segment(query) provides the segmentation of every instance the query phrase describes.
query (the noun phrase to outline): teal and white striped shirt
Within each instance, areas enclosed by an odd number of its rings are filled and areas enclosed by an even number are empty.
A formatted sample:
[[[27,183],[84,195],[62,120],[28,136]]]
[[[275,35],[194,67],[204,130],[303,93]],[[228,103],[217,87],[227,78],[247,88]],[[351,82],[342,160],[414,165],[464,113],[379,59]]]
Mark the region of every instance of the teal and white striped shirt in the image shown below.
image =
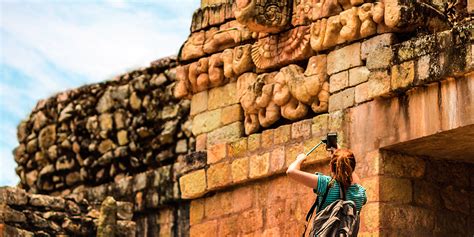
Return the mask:
[[[350,200],[354,202],[356,206],[357,211],[360,212],[361,208],[367,201],[366,191],[365,188],[358,184],[352,184],[348,189],[346,195],[346,200]],[[331,179],[331,177],[318,173],[315,174],[318,176],[318,184],[316,189],[312,190],[320,197],[318,201],[321,202]],[[334,181],[332,187],[329,191],[326,198],[325,202],[321,207],[321,203],[319,203],[319,210],[323,210],[327,206],[340,198],[339,183],[336,181]]]

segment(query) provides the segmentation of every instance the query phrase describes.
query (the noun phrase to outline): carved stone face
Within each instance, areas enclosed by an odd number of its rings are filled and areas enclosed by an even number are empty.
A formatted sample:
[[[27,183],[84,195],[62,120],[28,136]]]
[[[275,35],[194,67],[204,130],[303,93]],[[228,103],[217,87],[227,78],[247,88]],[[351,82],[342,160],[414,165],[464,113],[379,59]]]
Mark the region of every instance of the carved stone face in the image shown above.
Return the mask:
[[[237,9],[235,12],[235,16],[240,23],[245,25],[252,31],[257,32],[274,33],[282,31],[289,25],[291,16],[291,1],[287,0],[237,0]]]

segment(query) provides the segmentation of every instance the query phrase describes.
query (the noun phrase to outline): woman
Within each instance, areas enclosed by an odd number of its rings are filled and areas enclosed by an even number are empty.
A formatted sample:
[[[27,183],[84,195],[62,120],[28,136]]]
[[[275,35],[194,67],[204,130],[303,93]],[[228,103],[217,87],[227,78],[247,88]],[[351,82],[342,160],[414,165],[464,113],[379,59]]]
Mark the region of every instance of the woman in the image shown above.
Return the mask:
[[[365,189],[359,184],[360,180],[356,173],[354,172],[356,163],[354,155],[349,149],[337,149],[329,156],[331,157],[330,162],[331,176],[324,175],[319,173],[314,174],[306,172],[300,170],[300,167],[306,158],[306,154],[299,154],[294,162],[288,167],[287,174],[288,176],[296,181],[313,189],[318,196],[323,196],[329,185],[330,187],[325,202],[321,204],[318,210],[322,210],[327,206],[340,198],[340,191],[339,187],[341,186],[346,197],[346,200],[354,201],[358,214],[367,200]]]

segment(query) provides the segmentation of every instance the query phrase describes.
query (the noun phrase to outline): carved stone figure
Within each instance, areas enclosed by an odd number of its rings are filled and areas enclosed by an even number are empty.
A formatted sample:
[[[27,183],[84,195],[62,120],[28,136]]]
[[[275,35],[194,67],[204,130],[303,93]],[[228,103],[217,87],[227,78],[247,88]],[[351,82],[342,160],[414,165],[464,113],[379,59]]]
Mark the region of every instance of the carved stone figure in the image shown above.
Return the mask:
[[[310,45],[310,26],[301,26],[278,35],[271,35],[265,38],[259,39],[252,47],[252,58],[257,68],[261,69],[265,69],[277,67],[308,58],[313,54]]]
[[[174,90],[174,96],[177,98],[184,98],[189,95],[190,90],[191,92],[191,86],[188,79],[189,69],[189,65],[181,65],[183,66],[178,66],[176,70],[176,76],[177,82],[176,86]]]
[[[251,39],[252,35],[248,28],[242,25],[235,21],[233,21],[222,25],[219,29],[215,28],[211,29],[205,33],[205,41],[203,47],[203,51],[209,54],[221,51],[225,49],[233,47],[237,45],[246,40]]]
[[[237,7],[235,14],[236,19],[242,24],[246,25],[251,31],[258,32],[276,33],[286,29],[290,22],[291,10],[292,6],[290,5],[292,1],[288,0],[237,0]]]
[[[180,54],[180,59],[183,60],[188,60],[198,58],[204,55],[203,47],[205,40],[205,33],[206,32],[202,31],[201,32],[197,32],[192,34],[191,35],[185,43],[182,48]]]
[[[255,66],[252,60],[251,55],[251,45],[249,44],[247,45],[239,46],[232,49],[226,49],[222,54],[222,58],[224,65],[224,74],[226,78],[232,78],[237,77],[246,72],[252,71]]]

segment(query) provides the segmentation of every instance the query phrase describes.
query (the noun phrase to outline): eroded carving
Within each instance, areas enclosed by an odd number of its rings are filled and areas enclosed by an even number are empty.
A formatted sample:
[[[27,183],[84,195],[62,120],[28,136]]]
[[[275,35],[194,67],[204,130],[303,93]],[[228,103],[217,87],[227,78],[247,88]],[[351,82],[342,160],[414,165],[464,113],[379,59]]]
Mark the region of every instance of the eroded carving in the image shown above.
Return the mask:
[[[239,77],[237,84],[240,101],[244,111],[245,119],[245,131],[247,135],[257,132],[262,127],[269,127],[282,117],[292,120],[296,120],[304,118],[308,113],[310,109],[317,113],[326,112],[328,108],[329,88],[328,77],[326,71],[326,55],[318,55],[310,58],[308,66],[305,70],[299,66],[293,64],[283,68],[277,73],[267,73],[259,75],[252,73],[246,73]]]
[[[203,47],[205,40],[205,32],[203,31],[191,34],[190,36],[184,44],[181,50],[180,55],[180,59],[183,60],[189,60],[194,58],[198,58],[204,55]]]
[[[308,58],[313,54],[310,45],[310,26],[301,26],[277,35],[271,35],[265,38],[259,39],[252,47],[252,58],[257,68],[264,69],[272,68],[285,65]]]
[[[308,24],[312,21],[315,21],[320,19],[336,15],[345,10],[351,9],[352,7],[357,6],[364,4],[364,0],[293,0],[293,10],[292,23],[294,26]]]
[[[227,49],[222,53],[222,57],[224,65],[224,73],[225,77],[230,78],[237,77],[246,72],[252,71],[255,66],[252,60],[251,55],[251,45],[249,44],[247,45],[239,46],[232,49]]]
[[[258,32],[275,33],[283,30],[290,24],[291,4],[291,0],[237,0],[237,7],[235,14],[236,19],[242,24],[246,25],[251,31]]]
[[[203,48],[204,52],[209,54],[221,51],[225,49],[233,47],[239,44],[244,41],[251,39],[252,35],[248,28],[242,25],[235,21],[233,21],[222,25],[219,29],[213,28],[205,33],[205,40]]]
[[[318,51],[324,50],[332,47],[336,45],[366,37],[376,34],[378,25],[383,24],[384,11],[384,7],[383,3],[366,3],[359,7],[353,7],[342,12],[341,14],[327,18],[321,19],[311,24],[311,38],[310,43],[313,50]]]

